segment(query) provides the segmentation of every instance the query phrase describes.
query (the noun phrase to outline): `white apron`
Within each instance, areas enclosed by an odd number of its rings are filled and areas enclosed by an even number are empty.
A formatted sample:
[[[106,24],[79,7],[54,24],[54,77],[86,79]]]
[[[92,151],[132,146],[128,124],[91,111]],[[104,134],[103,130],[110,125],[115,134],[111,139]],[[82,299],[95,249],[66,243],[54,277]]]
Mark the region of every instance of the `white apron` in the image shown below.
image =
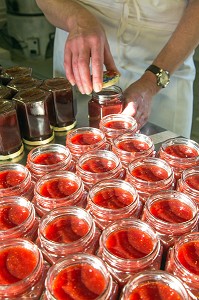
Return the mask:
[[[183,13],[188,1],[184,0],[103,0],[96,1],[91,0],[79,0],[78,2],[83,5],[94,14],[104,26],[113,56],[116,64],[122,75],[119,84],[123,90],[142,75],[145,69],[149,66],[168,40],[175,29]],[[161,90],[154,98],[153,103],[152,110],[149,121],[175,133],[189,138],[191,130],[193,103],[193,83],[195,76],[195,67],[193,61],[192,54],[177,71],[172,75],[170,84],[166,88]],[[54,53],[54,76],[65,76],[63,61],[64,61],[64,49],[67,33],[62,30],[58,29],[56,31]]]

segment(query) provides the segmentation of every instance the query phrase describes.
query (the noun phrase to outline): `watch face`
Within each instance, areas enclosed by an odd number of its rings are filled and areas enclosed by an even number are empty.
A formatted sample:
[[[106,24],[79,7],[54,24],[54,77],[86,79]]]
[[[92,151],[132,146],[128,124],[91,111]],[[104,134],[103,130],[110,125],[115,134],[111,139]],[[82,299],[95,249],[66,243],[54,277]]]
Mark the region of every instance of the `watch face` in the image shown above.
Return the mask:
[[[166,87],[169,83],[170,79],[169,77],[169,73],[167,71],[161,70],[160,75],[159,73],[159,78],[158,85],[163,86],[161,87]]]

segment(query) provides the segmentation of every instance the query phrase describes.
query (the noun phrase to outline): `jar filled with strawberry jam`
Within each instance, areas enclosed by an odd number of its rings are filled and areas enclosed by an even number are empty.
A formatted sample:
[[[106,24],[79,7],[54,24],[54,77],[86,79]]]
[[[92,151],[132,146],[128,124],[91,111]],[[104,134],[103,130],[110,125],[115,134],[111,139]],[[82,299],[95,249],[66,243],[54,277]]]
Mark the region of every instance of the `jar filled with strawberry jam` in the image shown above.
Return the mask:
[[[52,210],[48,213],[42,218],[39,226],[38,235],[38,244],[46,258],[51,264],[56,262],[59,259],[67,256],[73,253],[82,252],[94,254],[98,248],[98,244],[100,232],[97,228],[93,219],[87,211],[79,207],[72,206],[68,207],[63,207],[57,208]]]
[[[123,180],[117,179],[110,179],[106,180],[102,180],[91,187],[88,193],[87,202],[87,209],[90,213],[94,219],[96,223],[100,229],[104,229],[108,225],[114,221],[125,218],[133,217],[138,218],[140,214],[142,206],[136,189],[132,185],[127,182]]]
[[[112,144],[114,139],[123,134],[128,133],[132,135],[134,135],[137,131],[137,123],[135,119],[133,117],[121,114],[109,114],[111,115],[104,116],[101,120],[99,126],[100,130],[105,134],[107,141]]]
[[[19,239],[13,239],[0,244],[0,260],[1,264],[0,273],[0,299],[11,299],[15,300],[24,299],[33,299],[35,300],[40,298],[44,289],[44,282],[46,274],[47,269],[44,263],[42,254],[39,248],[32,242],[25,239],[17,238]]]
[[[125,177],[125,171],[119,159],[112,151],[106,150],[99,150],[95,151],[92,151],[88,153],[83,154],[79,159],[76,164],[76,171],[77,173],[81,178],[87,188],[89,188],[96,183],[102,180],[107,179],[124,179]]]
[[[49,112],[48,108],[51,104],[50,99],[50,93],[47,92],[38,88],[33,88],[31,89],[23,90],[17,93],[13,98],[16,106],[17,114],[19,122],[21,134],[24,142],[25,143],[31,146],[36,146],[48,143],[52,141],[54,137],[52,127],[51,129],[49,118]]]
[[[81,128],[74,129],[68,132],[66,138],[66,146],[69,148],[72,155],[75,161],[77,161],[80,157],[82,154],[90,152],[88,151],[100,150],[100,149],[104,150],[109,149],[109,146],[106,140],[105,134],[100,130],[98,128],[90,127],[79,127]]]
[[[100,258],[91,254],[85,253],[76,253],[67,256],[66,258],[60,260],[52,266],[49,269],[45,283],[46,290],[44,299],[47,300],[58,299],[56,300],[67,299],[73,299],[106,300],[114,300],[118,299],[118,289],[116,284],[113,280],[104,263]]]
[[[166,253],[167,249],[172,246],[177,239],[184,234],[198,230],[198,209],[196,203],[188,196],[183,193],[177,191],[171,190],[166,191],[160,191],[157,193],[150,196],[145,203],[142,216],[142,220],[150,224],[156,231],[163,245]]]
[[[35,214],[35,209],[33,204],[27,199],[23,197],[19,196],[11,196],[7,197],[3,197],[0,202],[0,241],[4,242],[6,240],[10,240],[16,238],[26,238],[33,241],[36,240],[39,221]]]
[[[120,285],[121,287],[126,284],[132,275],[145,270],[159,270],[160,268],[162,257],[162,248],[160,240],[157,238],[156,233],[147,223],[135,218],[125,218],[122,220],[117,220],[105,228],[102,232],[100,239],[100,244],[98,254],[104,261],[107,265],[109,270],[112,275]]]
[[[68,171],[57,171],[55,172],[50,172],[39,179],[36,184],[34,190],[34,199],[33,201],[35,205],[36,210],[39,216],[42,216],[50,211],[55,208],[61,207],[62,206],[66,207],[71,206],[76,206],[85,208],[87,203],[86,199],[87,197],[87,193],[84,188],[84,185],[80,177],[76,174],[72,172]]]
[[[32,74],[32,68],[23,66],[12,66],[14,67],[4,68],[3,68],[1,73],[0,76],[0,81],[3,85],[7,85],[12,79],[27,76],[31,76]]]
[[[30,170],[32,178],[35,182],[42,176],[49,172],[62,170],[75,171],[75,163],[72,159],[72,156],[69,149],[66,147],[60,144],[48,144],[46,145],[38,146],[34,148],[28,153],[26,166]]]
[[[193,299],[198,299],[199,295],[199,233],[199,232],[186,234],[181,237],[176,242],[172,248],[170,248],[165,269],[169,272],[180,278],[183,282],[188,291],[189,295],[190,295],[190,299],[195,300]]]
[[[66,131],[71,129],[75,127],[76,123],[76,118],[77,106],[75,97],[74,97],[72,85],[70,83],[66,78],[60,78],[54,77],[56,78],[52,78],[44,80],[41,86],[41,88],[51,93],[51,101],[52,105],[49,114],[50,123],[55,131]]]
[[[174,189],[174,173],[172,167],[165,161],[159,158],[151,157],[147,157],[145,158],[137,159],[130,163],[127,170],[126,179],[128,182],[135,186],[139,194],[141,201],[144,203],[150,195],[163,190],[167,190]]]
[[[0,160],[6,160],[14,158],[18,156],[22,153],[24,149],[21,136],[18,120],[17,114],[16,110],[14,106],[14,103],[8,100],[2,100],[4,99],[0,100],[0,141],[1,139],[0,146]]]
[[[33,197],[33,192],[34,186],[31,179],[31,175],[29,170],[24,166],[22,164],[16,163],[6,163],[8,164],[4,164],[0,165],[0,199],[2,199],[7,196],[22,196],[26,198],[31,201]]]
[[[126,133],[128,134],[123,134],[114,139],[113,138],[112,146],[112,150],[120,159],[124,167],[127,168],[129,164],[130,163],[134,160],[140,158],[148,157],[150,156],[151,157],[155,155],[155,147],[153,142],[150,137],[141,133],[136,133],[132,135],[133,134]]]
[[[19,92],[20,91],[24,90],[38,87],[42,84],[42,80],[35,78],[31,76],[25,76],[23,77],[19,77],[12,79],[7,85],[7,86],[11,91],[13,96]]]
[[[186,194],[196,202],[199,208],[199,167],[193,167],[195,168],[190,168],[183,171],[180,178],[177,183],[177,190],[182,192]]]
[[[189,168],[194,167],[199,165],[199,144],[196,142],[190,139],[177,137],[178,138],[173,138],[166,141],[162,144],[158,152],[158,156],[168,162],[173,168],[176,179],[180,179],[182,171]]]
[[[165,271],[160,270],[158,271],[145,271],[132,276],[128,283],[124,287],[120,296],[120,300],[139,300],[137,299],[148,300],[190,300],[188,293],[186,289],[181,280],[177,277]]]
[[[97,93],[93,92],[92,97],[89,101],[88,104],[88,108],[89,126],[99,128],[99,123],[102,117],[103,117],[110,114],[117,114],[123,112],[124,100],[122,89],[118,86],[113,85],[113,86],[108,87],[101,90],[101,91]]]

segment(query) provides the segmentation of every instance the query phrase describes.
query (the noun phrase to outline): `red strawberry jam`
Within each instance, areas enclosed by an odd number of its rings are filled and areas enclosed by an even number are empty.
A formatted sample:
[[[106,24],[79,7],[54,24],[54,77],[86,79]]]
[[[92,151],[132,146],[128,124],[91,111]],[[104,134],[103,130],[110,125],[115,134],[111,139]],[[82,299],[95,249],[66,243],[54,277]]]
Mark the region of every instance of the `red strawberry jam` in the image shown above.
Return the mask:
[[[90,145],[95,144],[101,141],[102,139],[103,138],[99,135],[95,134],[92,132],[85,132],[83,133],[79,133],[75,135],[72,137],[71,138],[71,143],[78,145]]]
[[[110,121],[105,123],[104,125],[106,128],[117,129],[129,129],[127,128],[131,129],[132,127],[132,125],[130,123],[122,121],[118,121],[119,120],[115,121]]]
[[[176,145],[171,145],[166,147],[164,151],[168,154],[175,157],[182,158],[190,158],[197,157],[199,155],[197,150],[193,148],[186,145],[180,144],[174,144]]]
[[[102,295],[106,288],[106,282],[104,277],[102,273],[96,268],[94,268],[90,265],[83,263],[81,264],[77,264],[69,266],[58,273],[52,284],[52,288],[54,297],[58,300],[89,300],[97,299],[101,295]]]
[[[53,241],[57,243],[70,243],[79,240],[79,239],[87,234],[89,230],[89,225],[86,221],[75,216],[71,216],[67,215],[69,216],[63,216],[54,220],[46,226],[44,234],[47,239]]]
[[[0,172],[0,189],[3,189],[13,187],[20,184],[25,178],[26,175],[25,174],[20,172],[16,170],[8,170]]]
[[[144,181],[155,182],[163,180],[167,178],[168,178],[168,172],[164,169],[158,166],[154,165],[150,165],[146,166],[142,165],[143,166],[139,166],[133,169],[131,173],[134,177],[138,178]]]
[[[192,175],[188,177],[185,179],[186,184],[191,188],[196,190],[199,191],[199,175]]]
[[[114,169],[116,167],[116,163],[113,160],[107,159],[103,157],[97,157],[95,158],[89,159],[84,162],[81,167],[82,167],[82,169],[88,172],[95,173],[102,173],[107,172]]]
[[[63,153],[53,152],[45,152],[47,153],[43,153],[38,155],[33,159],[33,163],[43,165],[51,165],[56,164],[62,161],[66,158],[64,154]]]
[[[29,210],[25,207],[18,205],[7,205],[9,206],[4,206],[0,207],[0,230],[6,230],[17,226],[24,222],[28,217],[29,215]]]
[[[180,262],[189,272],[197,275],[198,277],[199,273],[199,241],[191,241],[182,245],[178,250],[178,258]]]
[[[55,179],[50,179],[44,183],[40,186],[40,195],[44,196],[42,197],[57,198],[63,198],[68,196],[76,192],[78,189],[79,188],[77,183],[67,178],[53,178]]]
[[[149,145],[146,142],[138,140],[132,139],[128,140],[125,140],[118,143],[117,146],[118,148],[124,151],[131,152],[140,152],[145,151],[149,149]]]

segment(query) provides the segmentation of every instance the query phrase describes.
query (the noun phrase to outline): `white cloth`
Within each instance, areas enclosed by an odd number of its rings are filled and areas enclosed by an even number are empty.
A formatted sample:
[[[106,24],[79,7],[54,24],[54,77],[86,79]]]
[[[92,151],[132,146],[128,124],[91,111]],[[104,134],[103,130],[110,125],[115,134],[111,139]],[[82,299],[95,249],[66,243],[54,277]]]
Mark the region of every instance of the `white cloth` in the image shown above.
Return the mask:
[[[77,0],[80,4],[85,6],[89,10],[97,17],[104,26],[113,56],[117,66],[122,75],[119,84],[124,90],[130,83],[135,81],[142,75],[144,71],[152,62],[156,56],[166,43],[175,29],[183,13],[188,1],[184,0],[111,0],[102,0],[98,1],[92,0]],[[166,88],[161,90],[154,98],[153,103],[152,110],[149,121],[171,131],[189,138],[191,130],[193,103],[193,83],[195,76],[195,69],[192,54],[172,76],[171,82]],[[64,76],[65,72],[63,64],[64,56],[64,47],[67,33],[59,29],[56,30],[54,53],[54,76]]]

